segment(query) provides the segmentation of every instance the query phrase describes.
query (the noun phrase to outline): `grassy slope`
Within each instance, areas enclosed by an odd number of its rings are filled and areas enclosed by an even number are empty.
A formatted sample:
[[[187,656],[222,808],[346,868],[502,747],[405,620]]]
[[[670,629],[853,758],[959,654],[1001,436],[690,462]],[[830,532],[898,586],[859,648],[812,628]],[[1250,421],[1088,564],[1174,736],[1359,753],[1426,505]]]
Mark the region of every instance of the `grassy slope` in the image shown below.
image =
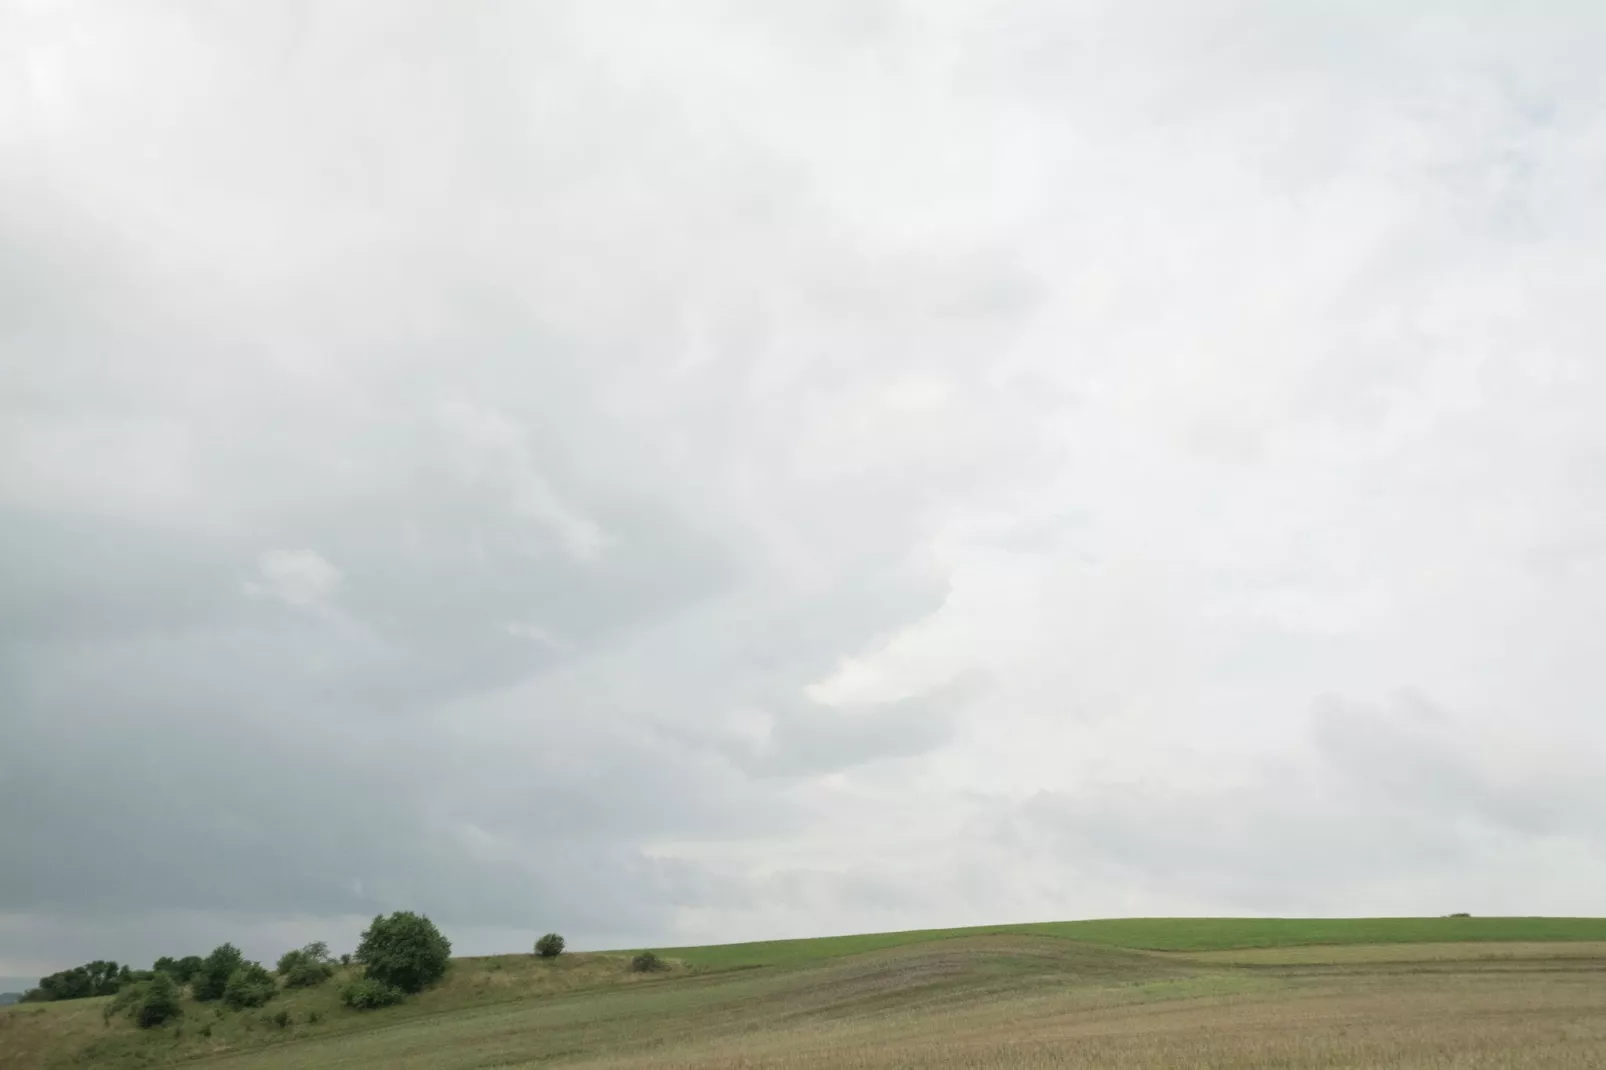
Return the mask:
[[[832,957],[962,936],[1003,935],[1047,936],[1112,947],[1162,951],[1195,951],[1324,945],[1467,942],[1606,941],[1606,918],[1488,918],[1314,919],[1114,919],[929,930],[667,949],[662,953],[704,970],[795,965]]]
[[[101,1000],[0,1009],[0,1065],[10,1070],[47,1066],[135,1067],[194,1060],[246,1067],[492,1066],[605,1053],[632,1060],[660,1048],[691,1051],[702,1037],[744,1037],[743,1045],[782,1044],[799,1029],[798,1043],[856,1043],[861,1026],[883,1039],[906,1023],[913,1033],[1021,1017],[1049,1001],[1059,1014],[1109,1005],[1200,998],[1258,990],[1282,977],[1311,976],[1299,963],[1330,962],[1341,971],[1370,970],[1365,962],[1423,958],[1387,953],[1358,956],[1297,949],[1314,945],[1437,945],[1433,958],[1492,958],[1509,954],[1491,941],[1528,941],[1524,955],[1558,976],[1582,963],[1599,971],[1600,949],[1569,958],[1546,951],[1556,941],[1606,941],[1606,919],[1477,919],[1313,920],[1141,919],[940,930],[663,950],[677,966],[667,975],[630,975],[624,955],[568,955],[552,964],[521,956],[456,960],[446,983],[401,1007],[360,1015],[338,1006],[334,985],[283,994],[260,1011],[218,1016],[213,1008],[188,1003],[182,1030],[137,1031],[124,1021],[101,1022]],[[1492,954],[1457,955],[1455,944],[1482,943]],[[286,1029],[268,1021],[281,1008],[292,1016]]]

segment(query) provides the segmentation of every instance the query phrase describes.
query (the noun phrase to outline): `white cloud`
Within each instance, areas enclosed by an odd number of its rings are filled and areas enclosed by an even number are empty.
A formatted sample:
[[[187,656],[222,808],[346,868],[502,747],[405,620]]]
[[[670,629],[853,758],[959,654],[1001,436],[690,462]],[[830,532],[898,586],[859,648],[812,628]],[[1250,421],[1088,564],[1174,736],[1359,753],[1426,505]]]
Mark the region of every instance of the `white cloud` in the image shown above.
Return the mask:
[[[260,580],[246,581],[242,587],[247,594],[275,598],[290,606],[298,608],[313,608],[322,606],[338,587],[342,578],[342,571],[313,550],[276,550],[263,553],[257,562]]]

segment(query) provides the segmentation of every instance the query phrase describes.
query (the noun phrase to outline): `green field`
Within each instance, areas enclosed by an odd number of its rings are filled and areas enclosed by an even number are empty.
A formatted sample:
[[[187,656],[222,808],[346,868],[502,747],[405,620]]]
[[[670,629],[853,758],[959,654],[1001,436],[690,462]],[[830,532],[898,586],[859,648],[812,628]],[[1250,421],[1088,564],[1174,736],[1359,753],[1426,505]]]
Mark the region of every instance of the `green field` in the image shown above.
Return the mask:
[[[1606,1049],[1606,919],[1475,919],[1312,920],[1141,919],[985,927],[661,950],[673,967],[663,974],[632,974],[626,953],[566,955],[553,963],[522,955],[456,960],[445,982],[402,1006],[360,1014],[338,1006],[334,984],[284,993],[261,1010],[223,1013],[189,1002],[180,1026],[141,1032],[122,1020],[102,1021],[103,999],[0,1008],[0,1068],[196,1066],[256,1070],[295,1068],[736,1067],[958,1068],[963,1067],[1365,1067],[1600,1066]]]
[[[1606,941],[1606,918],[1488,918],[1262,919],[1229,918],[1113,919],[928,930],[668,949],[665,954],[705,968],[738,968],[792,965],[932,940],[998,935],[1044,936],[1112,947],[1159,951],[1204,951],[1259,947],[1485,941],[1489,942]]]

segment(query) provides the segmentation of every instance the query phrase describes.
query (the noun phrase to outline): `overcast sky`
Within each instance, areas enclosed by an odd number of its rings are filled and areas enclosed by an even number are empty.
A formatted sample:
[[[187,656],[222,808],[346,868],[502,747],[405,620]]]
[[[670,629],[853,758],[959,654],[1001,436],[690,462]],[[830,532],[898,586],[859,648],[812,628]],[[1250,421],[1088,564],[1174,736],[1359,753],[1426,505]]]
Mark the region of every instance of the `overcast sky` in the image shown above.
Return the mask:
[[[1151,914],[1606,914],[1606,660],[1606,82],[1599,70],[1606,6],[1590,2],[1166,3],[926,0],[0,3],[0,980],[107,956],[141,964],[231,939],[260,958],[318,936],[345,950],[376,911],[427,911],[465,954],[520,950],[552,928],[578,947],[661,945],[939,925]]]

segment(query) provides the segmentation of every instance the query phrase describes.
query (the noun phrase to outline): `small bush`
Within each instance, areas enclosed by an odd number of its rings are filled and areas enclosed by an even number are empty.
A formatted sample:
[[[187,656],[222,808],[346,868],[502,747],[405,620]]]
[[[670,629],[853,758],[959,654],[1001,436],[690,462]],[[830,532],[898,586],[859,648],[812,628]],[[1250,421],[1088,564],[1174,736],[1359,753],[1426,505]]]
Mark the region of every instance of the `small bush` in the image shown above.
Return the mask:
[[[387,917],[377,916],[362,937],[355,958],[366,967],[367,977],[410,993],[419,991],[443,977],[450,960],[450,943],[433,923],[425,916],[409,912],[396,912]]]
[[[640,953],[633,957],[630,964],[630,971],[639,973],[656,972],[667,968],[666,964],[653,952],[649,950]]]
[[[551,959],[558,957],[565,950],[565,940],[561,935],[554,933],[547,933],[537,940],[534,946],[535,954],[542,958]]]
[[[291,1016],[289,1011],[285,1009],[281,1009],[272,1016],[272,1023],[276,1026],[281,1029],[287,1028],[291,1022]]]
[[[365,977],[344,985],[340,993],[342,1002],[347,1006],[359,1010],[368,1010],[393,1005],[403,1001],[406,995],[398,988],[373,978]]]
[[[228,979],[222,999],[225,1005],[235,1010],[261,1006],[277,995],[277,987],[271,974],[257,963],[245,963],[234,971]]]
[[[323,1016],[322,1011],[314,1009],[307,1012],[306,1020],[308,1024],[317,1024],[322,1020]]]
[[[197,1031],[199,1036],[205,1038],[209,1038],[212,1034],[212,1023],[204,1023]]]
[[[165,973],[156,973],[150,981],[141,983],[142,993],[133,1013],[137,1025],[142,1028],[152,1028],[179,1017],[182,1013],[180,1002],[181,990],[175,981]]]

